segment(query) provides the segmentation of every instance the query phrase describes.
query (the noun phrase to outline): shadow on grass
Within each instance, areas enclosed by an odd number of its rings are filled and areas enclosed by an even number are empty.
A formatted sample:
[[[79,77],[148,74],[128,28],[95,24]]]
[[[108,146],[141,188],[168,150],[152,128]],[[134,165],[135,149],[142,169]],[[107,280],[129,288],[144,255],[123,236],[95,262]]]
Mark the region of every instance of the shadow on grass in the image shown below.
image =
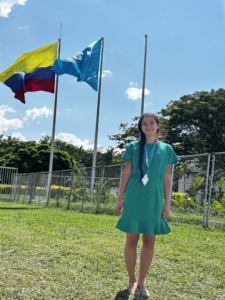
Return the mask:
[[[24,210],[29,209],[27,210],[41,209],[41,206],[40,208],[36,208],[30,207],[31,208],[23,207],[12,208],[10,207],[0,207],[1,210]]]
[[[114,299],[115,300],[126,300],[130,299],[135,300],[142,299],[139,296],[135,295],[133,295],[129,294],[128,289],[124,289],[126,290],[119,291]]]
[[[122,291],[119,291],[114,299],[115,300],[122,300],[129,299],[129,294],[127,289],[126,289]]]

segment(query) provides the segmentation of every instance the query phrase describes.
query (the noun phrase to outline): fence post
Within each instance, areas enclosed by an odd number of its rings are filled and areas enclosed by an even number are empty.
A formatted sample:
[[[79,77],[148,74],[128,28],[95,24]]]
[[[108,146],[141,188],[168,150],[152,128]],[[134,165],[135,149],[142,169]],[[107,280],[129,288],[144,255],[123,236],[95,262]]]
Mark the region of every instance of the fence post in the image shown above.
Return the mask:
[[[40,176],[39,185],[39,191],[38,204],[40,204],[40,200],[42,188],[43,188],[42,185],[42,177],[45,175],[40,174],[39,178]]]
[[[211,174],[210,183],[209,193],[208,206],[207,210],[206,223],[206,227],[208,227],[208,222],[210,209],[211,199],[213,184],[214,171],[215,161],[215,155],[213,155],[212,164]]]
[[[63,199],[65,196],[65,180],[66,178],[64,176],[64,182],[63,195]]]
[[[169,198],[169,214],[170,212],[170,207],[171,203],[172,191],[173,182],[174,170],[174,164],[172,164],[171,179],[170,191]],[[169,219],[169,215],[168,213],[167,220],[168,222]]]
[[[69,195],[67,208],[69,211],[70,207],[70,201],[73,187],[74,175],[74,170],[72,170],[71,181],[71,183]]]
[[[9,199],[10,191],[10,177],[11,173],[9,169],[8,171],[7,184],[7,199]]]
[[[51,188],[53,176],[53,170],[50,172],[48,172],[48,177],[47,186],[46,190],[47,188],[47,197],[46,206],[48,206],[51,196]]]
[[[117,202],[118,204],[120,191],[122,178],[123,170],[123,164],[121,167],[120,175],[119,188],[117,200]]]
[[[13,201],[14,191],[14,179],[15,175],[13,172],[11,179],[11,201]],[[0,193],[2,194],[2,186],[1,185],[1,189]],[[1,176],[1,172],[0,174]],[[2,195],[0,197],[1,198]]]
[[[83,210],[83,206],[86,192],[86,188],[87,178],[87,173],[85,176],[83,187],[83,191],[82,200],[81,213]],[[94,185],[93,187],[93,192],[94,190]]]
[[[13,201],[15,202],[16,195],[17,189],[17,185],[18,175],[17,173],[15,180],[15,185],[14,192]]]
[[[2,182],[1,180],[0,189],[0,199],[2,199],[4,189],[3,188]],[[0,168],[0,178],[2,178],[2,174],[3,170],[4,169]],[[12,195],[12,186],[14,185],[11,185],[11,200],[13,200]]]
[[[28,203],[30,204],[32,201],[33,194],[34,184],[35,186],[36,173],[34,173],[33,176],[32,185],[31,186],[30,199]]]
[[[32,200],[34,198],[35,201],[36,187],[36,181],[37,173],[34,174],[34,179],[32,193]]]
[[[207,169],[206,184],[205,189],[205,198],[204,205],[203,220],[203,227],[205,227],[205,222],[206,206],[207,197],[208,187],[209,171],[210,166],[210,162],[211,154],[208,154],[208,158]]]
[[[11,199],[13,202],[14,198],[14,182],[15,174],[17,177],[17,172],[19,171],[16,171],[12,173],[11,178]],[[2,188],[1,186],[1,190],[2,191]],[[1,194],[3,193],[1,192]]]
[[[60,174],[60,180],[58,192],[57,197],[57,205],[56,205],[58,208],[59,204],[60,190],[61,190],[62,178],[63,171],[61,171]]]
[[[99,212],[99,209],[101,197],[102,188],[103,186],[104,176],[104,172],[105,168],[102,168],[101,171],[101,176],[99,185],[98,198],[97,203],[96,214],[100,213]]]
[[[27,195],[28,187],[28,176],[30,175],[27,175],[26,182],[26,187],[24,192],[24,196],[23,203],[25,200]]]
[[[20,192],[21,188],[21,183],[22,177],[21,179],[22,175],[20,175],[19,180],[18,186],[19,185],[18,189],[18,193],[17,202],[19,201]]]
[[[11,190],[10,188],[11,192],[11,199],[9,200],[12,200],[12,196],[13,192],[11,191],[13,190],[12,177],[15,175],[13,174],[12,173],[11,182]],[[0,196],[2,193],[1,194],[2,187],[0,183],[0,185]],[[1,177],[1,173],[0,175]],[[0,197],[1,199],[1,195]]]

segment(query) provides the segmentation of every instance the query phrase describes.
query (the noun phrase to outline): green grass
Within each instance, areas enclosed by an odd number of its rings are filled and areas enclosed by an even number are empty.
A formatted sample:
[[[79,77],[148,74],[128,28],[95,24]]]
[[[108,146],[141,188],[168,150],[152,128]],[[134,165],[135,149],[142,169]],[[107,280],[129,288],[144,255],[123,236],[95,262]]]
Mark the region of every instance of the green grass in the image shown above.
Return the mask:
[[[171,212],[172,217],[173,216],[176,216],[184,218],[189,218],[187,219],[195,218],[197,220],[201,220],[202,222],[203,216],[203,212],[202,215],[198,215],[190,213],[188,214],[183,213]],[[225,218],[220,218],[209,216],[209,220],[220,221],[225,223]]]
[[[194,223],[199,224],[202,222],[203,216],[203,212],[201,216],[199,215],[194,212],[192,213],[178,212],[173,208],[175,207],[171,207],[171,215],[174,216],[178,216],[183,218],[184,219],[188,220],[192,219]],[[109,203],[105,203],[107,204],[100,203],[99,213],[101,214],[102,213],[111,215],[115,215],[115,209],[116,203],[111,202]],[[85,201],[83,207],[83,212],[92,213],[96,213],[97,199],[95,199],[95,200],[91,202],[89,201]],[[74,202],[70,201],[70,210],[81,211],[82,203],[82,201],[78,201]],[[20,203],[28,203],[30,198],[30,194],[29,196],[28,194],[24,202],[24,195],[20,195],[18,200],[18,197],[16,197],[15,202]],[[68,201],[68,199],[60,198],[59,201],[59,207],[67,209]],[[220,218],[213,216],[209,216],[209,220],[212,220],[225,222],[225,218]],[[55,198],[51,198],[49,204],[50,207],[56,207],[57,202]],[[35,199],[32,199],[32,204],[38,204],[39,198],[36,194]],[[41,200],[39,204],[40,205],[45,205],[46,203],[46,197],[43,201],[41,197]]]
[[[191,222],[197,224],[201,224],[202,222],[203,217],[203,213],[200,215],[193,211],[193,213],[188,213],[176,211],[175,207],[171,207],[171,209],[170,213],[173,218],[173,216],[182,217],[183,220],[180,222],[185,222],[185,220],[189,223]],[[105,203],[107,204],[100,203],[99,212],[100,214],[104,214],[115,215],[115,209],[116,203],[111,202],[109,203]],[[92,213],[96,213],[97,200],[96,198],[93,202],[88,201],[84,202],[83,208],[82,212]],[[78,201],[74,202],[70,201],[70,210],[79,211],[80,213],[82,206],[82,201]],[[39,199],[38,195],[37,194],[33,200],[32,198],[32,204],[46,205],[46,196],[43,198]],[[15,201],[15,202],[20,203],[28,203],[31,195],[27,195],[25,201],[24,200],[24,195],[20,195],[18,199],[18,195],[17,194]],[[68,199],[63,198],[59,198],[59,207],[62,208],[67,209],[68,201]],[[213,216],[209,215],[209,220],[220,221],[225,223],[225,218],[220,218]],[[49,206],[52,207],[56,207],[57,202],[55,198],[50,198]],[[11,195],[8,195],[8,199],[10,202]]]
[[[48,208],[38,205],[19,204],[7,202],[0,202],[0,272],[1,276],[0,285],[0,300],[57,299],[63,300],[82,299],[104,300],[109,299],[133,299],[132,295],[128,297],[126,291],[128,279],[123,252],[125,240],[125,234],[115,229],[118,216],[98,215],[69,211],[59,208]],[[172,222],[170,224],[173,230],[171,234],[157,237],[154,260],[146,278],[146,285],[151,293],[150,299],[210,299],[225,299],[225,258],[224,254],[225,244],[225,232],[220,230],[213,231],[202,229],[203,226]],[[141,242],[138,244],[138,255],[140,252]],[[138,274],[139,259],[136,268]],[[10,250],[17,250],[10,253],[6,252]]]

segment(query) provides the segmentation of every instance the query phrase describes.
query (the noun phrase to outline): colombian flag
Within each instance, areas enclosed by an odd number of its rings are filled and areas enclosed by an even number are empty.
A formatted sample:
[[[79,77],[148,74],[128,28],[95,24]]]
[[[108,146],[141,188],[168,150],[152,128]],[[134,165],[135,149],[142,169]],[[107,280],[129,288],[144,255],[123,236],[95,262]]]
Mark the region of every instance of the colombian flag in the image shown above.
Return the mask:
[[[14,98],[18,99],[23,103],[25,103],[25,92],[44,91],[54,93],[55,73],[52,69],[54,62],[57,58],[57,42],[43,47],[33,51],[26,53],[22,55],[6,70],[0,74],[0,81],[9,87],[15,94]]]

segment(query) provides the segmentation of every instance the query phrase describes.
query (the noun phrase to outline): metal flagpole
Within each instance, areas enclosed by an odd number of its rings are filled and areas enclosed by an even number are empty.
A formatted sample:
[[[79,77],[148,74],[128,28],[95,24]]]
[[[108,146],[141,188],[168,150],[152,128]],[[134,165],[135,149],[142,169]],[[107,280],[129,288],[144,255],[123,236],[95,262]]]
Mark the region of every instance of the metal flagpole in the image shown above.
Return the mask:
[[[53,124],[52,131],[51,148],[50,158],[49,167],[49,172],[47,190],[47,204],[46,202],[47,206],[49,203],[51,191],[52,174],[53,166],[54,146],[55,132],[56,117],[57,105],[58,87],[58,75],[56,75],[56,85],[55,96],[54,109]],[[61,38],[59,38],[58,41],[59,42],[58,49],[58,59],[60,58],[61,40]]]
[[[146,69],[146,65],[147,49],[147,35],[145,35],[145,48],[144,63],[143,79],[142,94],[142,99],[141,112],[141,116],[144,112],[144,103],[145,87],[145,83]]]
[[[91,181],[90,196],[93,197],[95,177],[96,161],[97,146],[98,130],[99,119],[100,101],[101,88],[102,72],[103,57],[104,41],[104,37],[102,37],[101,40],[102,41],[101,46],[101,56],[100,65],[99,84],[98,93],[97,112],[96,120],[95,135],[94,147],[93,158],[92,170]]]
[[[146,69],[146,65],[147,49],[147,35],[145,35],[145,47],[144,62],[143,78],[142,93],[142,97],[141,112],[141,116],[143,115],[144,111],[144,103],[145,87],[145,81]],[[141,133],[139,133],[139,140],[141,140]]]

